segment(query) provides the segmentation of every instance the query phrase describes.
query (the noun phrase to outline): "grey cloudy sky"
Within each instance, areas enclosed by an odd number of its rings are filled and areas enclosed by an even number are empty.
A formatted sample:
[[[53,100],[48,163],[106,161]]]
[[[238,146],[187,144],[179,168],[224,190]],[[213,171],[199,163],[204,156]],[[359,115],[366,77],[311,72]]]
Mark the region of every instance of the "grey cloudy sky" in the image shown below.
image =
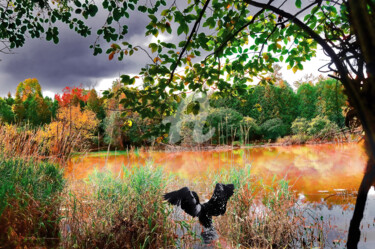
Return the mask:
[[[14,95],[17,84],[27,78],[37,78],[45,94],[53,96],[53,93],[60,93],[65,86],[75,86],[94,87],[107,89],[115,78],[124,73],[137,73],[141,67],[148,63],[149,58],[142,52],[138,52],[131,57],[125,57],[124,61],[120,62],[115,59],[111,61],[108,60],[108,56],[104,54],[93,56],[92,51],[89,47],[94,41],[96,37],[95,34],[88,38],[84,38],[72,31],[66,28],[60,28],[60,42],[57,44],[40,39],[31,39],[27,40],[25,46],[14,50],[12,55],[0,54],[0,96],[5,96],[9,91]],[[126,40],[146,47],[151,38],[144,38],[145,27],[149,21],[147,16],[134,13],[130,19],[125,19],[125,23],[129,26],[129,32],[126,36]],[[313,73],[317,74],[318,65],[322,65],[321,59],[317,58],[305,66],[305,71],[294,74],[289,70],[283,70],[284,78],[291,83],[300,78],[307,73]],[[100,14],[88,23],[94,27],[104,23],[104,15]],[[169,40],[175,41],[178,39],[169,37]],[[104,44],[103,48],[107,48],[109,44]]]
[[[37,78],[42,87],[43,91],[58,93],[66,86],[77,86],[92,87],[99,84],[102,79],[112,79],[124,73],[136,73],[147,59],[139,56],[132,61],[132,56],[121,62],[115,59],[111,61],[108,60],[108,56],[104,53],[93,57],[93,50],[88,47],[95,42],[96,36],[94,35],[85,38],[65,27],[60,28],[59,43],[55,44],[44,39],[30,39],[26,40],[25,47],[14,49],[12,54],[0,54],[0,96],[6,95],[9,91],[14,95],[17,84],[27,78]],[[129,32],[126,39],[134,40],[135,37],[144,39],[145,27],[148,22],[148,18],[139,17],[124,20],[129,26]],[[90,26],[98,26],[105,21],[100,14],[99,16],[89,22]],[[108,47],[108,43],[102,46],[104,52]]]

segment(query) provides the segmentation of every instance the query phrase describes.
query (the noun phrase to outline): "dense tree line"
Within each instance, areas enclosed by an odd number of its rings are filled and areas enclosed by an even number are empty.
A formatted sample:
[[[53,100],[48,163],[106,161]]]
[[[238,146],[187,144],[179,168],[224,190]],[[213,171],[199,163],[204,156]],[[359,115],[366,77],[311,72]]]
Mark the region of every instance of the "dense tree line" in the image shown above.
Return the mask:
[[[213,135],[209,140],[204,142],[215,144],[230,144],[236,141],[246,143],[256,140],[272,140],[292,134],[304,134],[315,135],[328,127],[333,127],[337,130],[344,126],[344,115],[347,105],[342,85],[336,80],[322,78],[316,83],[308,82],[299,84],[295,91],[286,81],[279,78],[276,82],[261,82],[238,95],[224,94],[213,92],[208,95],[209,107],[196,112],[190,110],[189,96],[184,100],[188,102],[187,108],[183,109],[184,114],[181,119],[181,144],[186,145],[195,143],[192,139],[194,126],[194,122],[200,119],[199,113],[203,113],[208,116],[204,121],[203,133],[206,134],[210,128],[215,128]],[[78,87],[65,87],[61,95],[56,94],[54,100],[48,97],[43,97],[40,85],[36,79],[27,79],[18,85],[16,94],[14,99],[10,94],[4,98],[0,98],[0,117],[2,123],[24,125],[38,127],[56,120],[60,120],[71,123],[73,119],[85,116],[77,113],[85,110],[95,114],[99,126],[91,125],[90,131],[92,143],[95,148],[109,145],[122,149],[129,145],[149,145],[155,143],[167,143],[170,125],[163,125],[162,122],[167,113],[162,114],[160,118],[144,118],[135,111],[127,110],[124,104],[127,97],[124,93],[116,98],[106,98],[99,96],[95,89],[88,90]],[[169,110],[169,115],[176,116],[180,100],[173,99],[168,102]],[[113,82],[112,91],[120,87],[119,82]],[[79,107],[78,111],[73,107]]]
[[[344,128],[344,115],[347,105],[342,85],[338,81],[330,79],[321,79],[315,84],[311,82],[301,83],[295,91],[286,81],[281,81],[277,84],[259,84],[243,94],[239,96],[221,96],[212,98],[211,102],[213,107],[218,108],[228,108],[237,112],[242,116],[253,119],[251,134],[245,135],[253,139],[274,139],[295,133],[292,129],[292,124],[302,118],[307,122],[311,122],[315,118],[326,119],[328,126],[334,124],[339,128]],[[319,129],[314,133],[310,133],[313,135],[320,131]]]

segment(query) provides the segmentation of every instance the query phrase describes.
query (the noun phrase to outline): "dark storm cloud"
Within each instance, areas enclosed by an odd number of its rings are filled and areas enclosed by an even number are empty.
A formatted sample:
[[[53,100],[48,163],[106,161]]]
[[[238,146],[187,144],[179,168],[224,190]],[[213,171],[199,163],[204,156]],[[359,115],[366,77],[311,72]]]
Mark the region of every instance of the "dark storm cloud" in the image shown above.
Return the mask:
[[[6,55],[1,55],[0,68],[0,96],[6,95],[9,91],[14,95],[17,84],[27,78],[37,78],[42,87],[42,91],[60,92],[66,86],[77,86],[81,84],[84,86],[93,86],[104,78],[112,78],[124,73],[137,73],[141,67],[146,63],[147,57],[143,55],[134,60],[130,56],[124,61],[120,62],[115,59],[109,62],[108,57],[105,53],[93,57],[93,52],[89,47],[95,40],[96,36],[93,36],[84,38],[63,26],[60,30],[60,41],[57,45],[44,40],[32,39],[27,40],[25,46],[19,49],[13,50],[14,54]],[[125,20],[129,26],[129,33],[125,36],[128,41],[134,37],[144,37],[145,27],[148,20],[134,15],[130,20]],[[98,20],[92,20],[90,26],[98,26],[103,22],[99,15]],[[105,42],[102,46],[104,51],[109,47]]]

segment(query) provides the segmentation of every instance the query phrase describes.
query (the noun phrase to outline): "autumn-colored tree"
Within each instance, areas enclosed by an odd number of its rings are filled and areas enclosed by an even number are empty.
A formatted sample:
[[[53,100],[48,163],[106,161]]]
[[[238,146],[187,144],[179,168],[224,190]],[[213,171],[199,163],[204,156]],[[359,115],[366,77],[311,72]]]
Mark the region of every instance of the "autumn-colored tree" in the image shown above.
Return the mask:
[[[99,98],[97,93],[95,89],[93,89],[88,92],[87,105],[87,109],[93,111],[97,116],[99,120],[103,120],[105,117],[105,113],[103,105],[103,100]]]
[[[35,78],[28,78],[30,79],[25,79],[24,81],[19,83],[16,90],[16,99],[22,99],[22,101],[25,101],[28,97],[32,96],[32,97],[37,95],[42,96],[41,87],[37,79]]]
[[[43,124],[51,122],[51,119],[52,115],[51,110],[48,104],[45,99],[41,96],[36,96],[35,95],[34,100],[36,103],[37,110],[38,122],[39,124]]]
[[[46,123],[49,123],[51,120],[51,114],[50,109],[44,99],[42,95],[41,87],[37,79],[33,78],[29,78],[31,79],[26,79],[17,86],[16,97],[12,109],[15,115],[16,122],[25,122],[35,126]]]
[[[25,119],[26,114],[25,112],[25,108],[21,99],[16,97],[14,105],[12,106],[12,110],[14,113],[15,114],[15,118],[16,122],[20,123],[21,122]]]
[[[75,130],[80,132],[84,138],[91,138],[92,135],[100,121],[96,117],[95,113],[87,109],[81,110],[80,106],[73,106],[71,107],[63,107],[59,109],[57,115],[56,119],[64,124],[66,130],[69,134],[69,130]]]
[[[76,149],[81,149],[89,146],[99,123],[95,113],[87,109],[81,110],[80,106],[73,106],[69,107],[62,107],[58,109],[56,120],[45,126],[44,129],[39,130],[37,136],[40,141],[44,141],[45,145],[42,154],[61,155],[66,155]]]
[[[82,103],[86,103],[88,99],[89,96],[82,87],[70,87],[68,86],[63,89],[63,93],[61,96],[58,94],[55,95],[55,98],[58,102],[60,107],[65,107],[70,105],[77,106],[81,104]]]

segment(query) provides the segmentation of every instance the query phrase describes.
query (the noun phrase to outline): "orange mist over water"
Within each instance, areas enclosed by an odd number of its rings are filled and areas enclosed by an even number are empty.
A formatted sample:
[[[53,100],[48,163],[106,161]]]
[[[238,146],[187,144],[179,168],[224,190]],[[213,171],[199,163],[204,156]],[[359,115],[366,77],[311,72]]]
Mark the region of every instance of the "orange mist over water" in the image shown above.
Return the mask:
[[[264,183],[270,183],[274,176],[278,179],[283,178],[287,179],[292,188],[302,194],[307,195],[309,200],[319,200],[322,193],[346,190],[357,190],[363,175],[366,162],[366,154],[361,144],[350,143],[346,144],[333,144],[286,146],[248,148],[220,151],[149,152],[142,152],[117,155],[111,155],[107,158],[106,153],[98,154],[88,154],[74,158],[69,162],[65,172],[67,178],[81,179],[85,178],[96,169],[101,170],[108,169],[118,175],[123,166],[128,167],[139,164],[143,165],[149,162],[156,166],[163,166],[166,171],[175,173],[184,178],[193,179],[197,176],[203,176],[209,172],[216,172],[223,168],[240,167],[251,164],[251,173],[264,179]]]

